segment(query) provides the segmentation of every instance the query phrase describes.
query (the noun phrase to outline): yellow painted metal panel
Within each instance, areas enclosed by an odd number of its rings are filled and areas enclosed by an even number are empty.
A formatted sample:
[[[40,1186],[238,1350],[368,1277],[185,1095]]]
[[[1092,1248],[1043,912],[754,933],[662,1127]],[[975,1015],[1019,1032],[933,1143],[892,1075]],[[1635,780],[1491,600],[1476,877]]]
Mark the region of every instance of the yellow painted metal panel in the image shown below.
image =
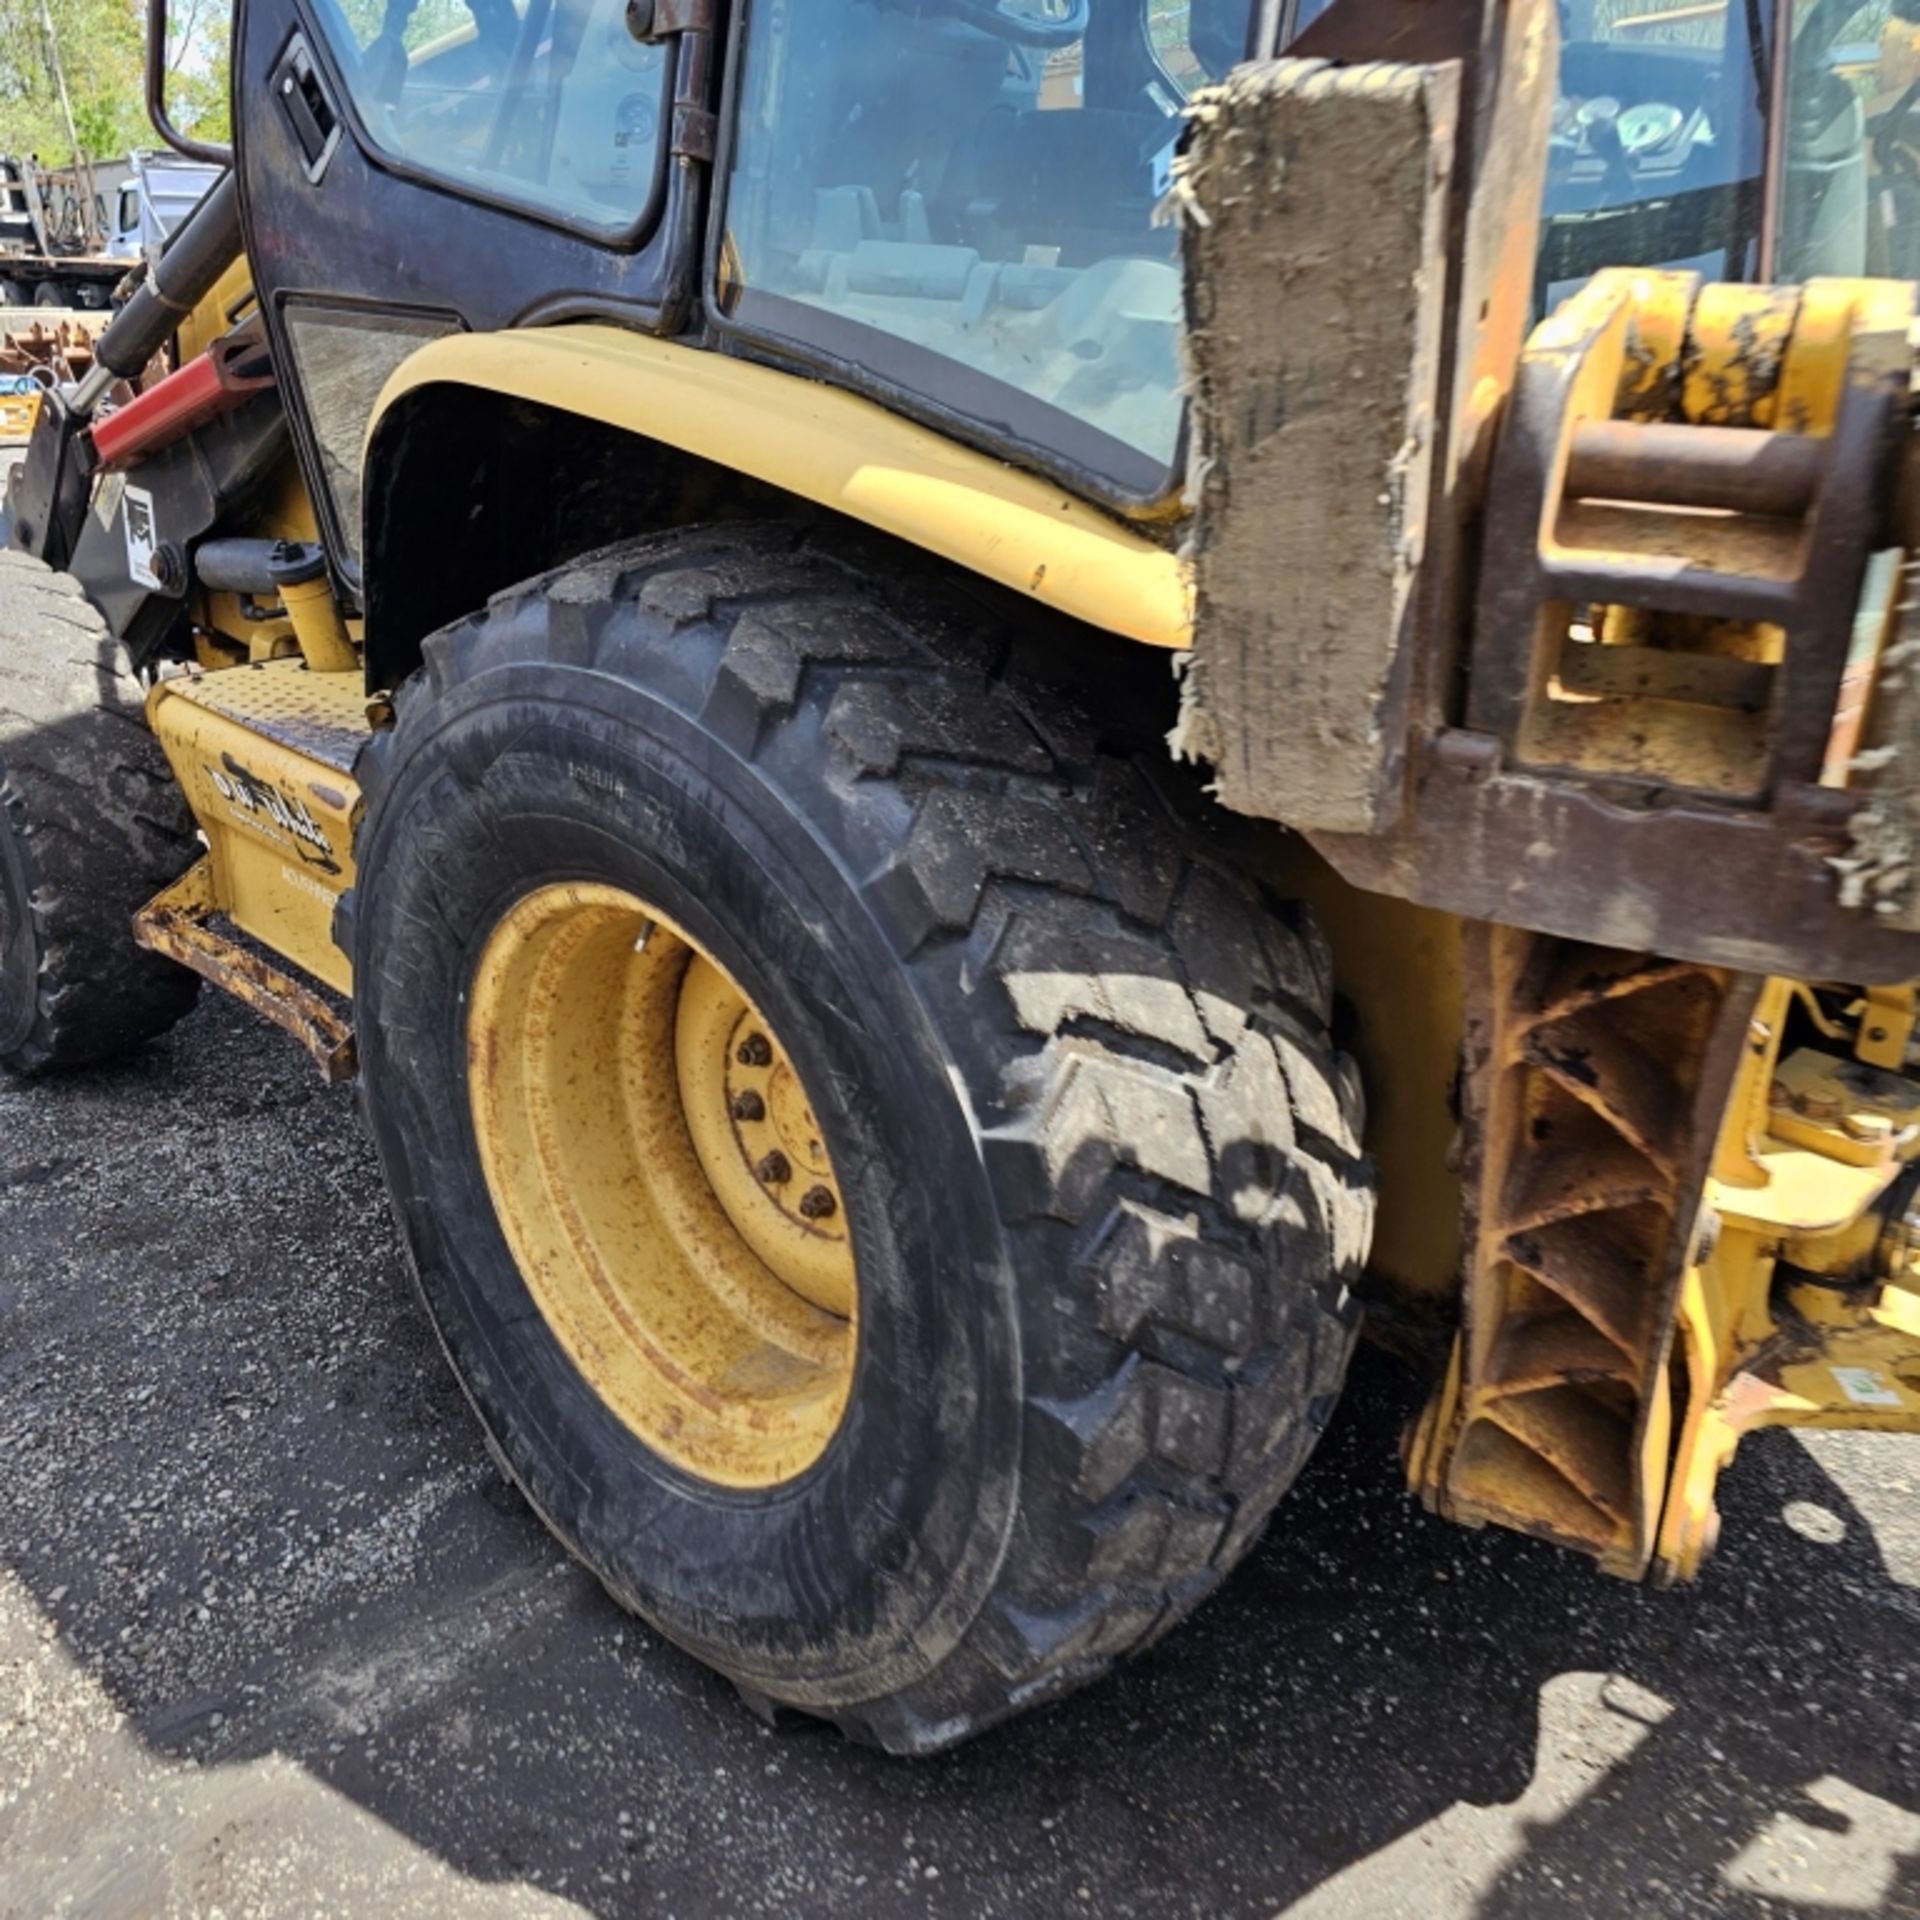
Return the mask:
[[[323,675],[291,660],[163,681],[148,699],[149,721],[209,842],[217,906],[232,923],[328,986],[344,993],[351,990],[351,964],[332,939],[335,907],[354,879],[352,845],[361,799],[350,772],[354,753],[366,734],[365,698],[359,671]]]
[[[464,385],[536,401],[672,445],[874,526],[1109,632],[1170,649],[1191,645],[1192,605],[1187,569],[1179,556],[1047,482],[919,427],[858,396],[795,374],[605,326],[583,324],[497,333],[452,335],[421,347],[393,374],[374,409],[368,445],[388,411],[410,392],[436,385]]]

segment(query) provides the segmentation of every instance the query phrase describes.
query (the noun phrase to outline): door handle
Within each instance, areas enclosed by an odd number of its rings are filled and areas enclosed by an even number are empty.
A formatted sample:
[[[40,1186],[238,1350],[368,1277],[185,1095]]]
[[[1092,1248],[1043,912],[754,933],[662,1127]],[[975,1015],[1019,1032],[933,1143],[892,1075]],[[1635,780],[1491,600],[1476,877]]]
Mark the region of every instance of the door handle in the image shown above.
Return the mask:
[[[273,97],[298,146],[308,178],[318,183],[340,139],[340,120],[305,41],[296,34],[275,67],[270,82]]]

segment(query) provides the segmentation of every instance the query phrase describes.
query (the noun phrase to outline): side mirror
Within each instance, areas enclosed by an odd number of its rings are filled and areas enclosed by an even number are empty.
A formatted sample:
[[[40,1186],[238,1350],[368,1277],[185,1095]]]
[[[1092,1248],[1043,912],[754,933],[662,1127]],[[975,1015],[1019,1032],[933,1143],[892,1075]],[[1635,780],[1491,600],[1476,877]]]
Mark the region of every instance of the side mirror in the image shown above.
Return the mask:
[[[179,131],[171,122],[165,101],[167,12],[165,0],[148,0],[145,64],[146,109],[151,123],[163,142],[187,158],[231,168],[234,154],[230,145],[197,140]]]

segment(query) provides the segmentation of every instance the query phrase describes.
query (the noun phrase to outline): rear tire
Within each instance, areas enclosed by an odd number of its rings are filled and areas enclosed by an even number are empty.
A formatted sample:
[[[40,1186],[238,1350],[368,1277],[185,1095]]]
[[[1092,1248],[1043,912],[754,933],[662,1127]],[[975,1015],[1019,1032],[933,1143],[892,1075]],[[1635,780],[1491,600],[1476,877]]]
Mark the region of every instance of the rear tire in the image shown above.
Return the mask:
[[[127,1051],[173,1026],[193,1007],[199,983],[185,968],[134,946],[131,923],[134,913],[185,871],[198,853],[193,820],[158,744],[145,727],[143,691],[124,653],[76,581],[23,554],[0,551],[0,1068],[19,1076],[94,1063]]]
[[[1328,1044],[1328,955],[1304,910],[1269,903],[1217,843],[1220,821],[1190,780],[1083,711],[1072,690],[1115,677],[1113,648],[890,546],[853,559],[786,529],[717,528],[655,537],[580,561],[441,633],[361,767],[368,808],[342,934],[352,942],[367,1110],[429,1310],[502,1460],[545,1521],[622,1602],[734,1681],[753,1704],[794,1706],[897,1752],[931,1752],[1090,1679],[1197,1605],[1257,1538],[1332,1410],[1350,1352],[1372,1208],[1353,1070]],[[564,883],[624,890],[700,943],[764,1012],[809,1092],[843,1189],[858,1262],[858,1354],[848,1407],[823,1455],[791,1481],[760,1489],[706,1483],[650,1448],[588,1388],[515,1266],[479,1165],[464,1011],[482,952],[522,901]]]
[[[38,307],[54,308],[69,305],[67,297],[58,284],[52,281],[40,281],[33,290],[32,304]]]

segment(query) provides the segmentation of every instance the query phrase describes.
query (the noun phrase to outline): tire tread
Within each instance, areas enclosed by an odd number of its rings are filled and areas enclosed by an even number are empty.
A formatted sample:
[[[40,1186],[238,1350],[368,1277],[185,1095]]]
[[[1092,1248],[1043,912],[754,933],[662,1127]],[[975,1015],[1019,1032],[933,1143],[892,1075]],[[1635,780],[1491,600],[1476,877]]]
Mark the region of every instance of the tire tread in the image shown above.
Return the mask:
[[[0,1064],[21,1077],[100,1062],[167,1031],[193,1007],[200,983],[188,970],[133,944],[132,914],[186,870],[198,852],[192,818],[159,745],[145,727],[143,691],[126,655],[76,581],[11,552],[0,579],[0,829],[11,833],[24,870],[36,972],[32,1019]]]

